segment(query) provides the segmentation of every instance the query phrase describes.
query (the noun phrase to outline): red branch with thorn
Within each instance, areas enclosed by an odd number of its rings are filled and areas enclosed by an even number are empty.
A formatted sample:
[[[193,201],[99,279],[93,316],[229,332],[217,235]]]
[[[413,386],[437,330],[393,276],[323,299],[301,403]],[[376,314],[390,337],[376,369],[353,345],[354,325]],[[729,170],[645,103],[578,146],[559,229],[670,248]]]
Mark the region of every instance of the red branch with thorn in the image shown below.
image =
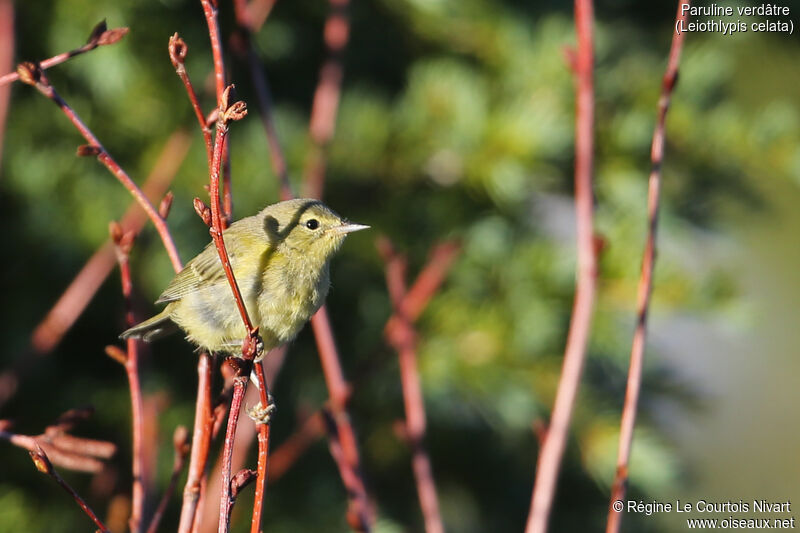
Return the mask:
[[[22,81],[33,86],[57,105],[89,143],[88,147],[81,147],[78,155],[95,155],[109,170],[129,191],[139,203],[155,226],[163,242],[173,266],[178,272],[181,268],[181,261],[173,240],[164,219],[142,191],[122,168],[117,164],[92,132],[81,120],[75,111],[67,104],[50,83],[40,66],[33,63],[22,63],[17,67]]]
[[[648,232],[643,257],[637,297],[637,321],[632,344],[626,393],[622,414],[616,472],[613,484],[606,531],[610,533],[615,533],[620,530],[623,513],[614,511],[611,507],[616,500],[624,501],[628,479],[628,466],[631,450],[641,383],[648,311],[653,285],[653,274],[655,265],[657,228],[662,168],[664,155],[666,116],[669,108],[672,93],[678,77],[678,70],[684,37],[684,33],[673,32],[667,68],[663,78],[660,98],[658,104],[658,117],[653,136],[651,150],[651,170],[649,178],[648,203]],[[688,11],[682,7],[688,5],[688,1],[678,2],[676,21],[686,20]]]
[[[593,162],[594,97],[593,80],[593,6],[591,0],[575,0],[575,19],[578,44],[574,67],[577,88],[576,108],[575,201],[577,232],[577,275],[576,290],[560,380],[548,429],[538,458],[530,512],[525,533],[545,533],[547,528],[568,433],[571,416],[580,381],[590,331],[596,285],[597,265],[596,250],[593,232],[593,201],[592,184]]]
[[[396,325],[387,336],[387,341],[398,353],[400,371],[406,418],[404,436],[412,451],[412,466],[417,486],[418,495],[427,533],[443,533],[444,531],[432,470],[430,458],[424,444],[426,421],[424,402],[417,362],[416,343],[417,335],[411,320],[402,308],[407,293],[405,280],[407,265],[407,258],[396,253],[390,241],[384,237],[377,241],[377,248],[386,265],[386,280],[394,310],[394,316],[397,317]]]

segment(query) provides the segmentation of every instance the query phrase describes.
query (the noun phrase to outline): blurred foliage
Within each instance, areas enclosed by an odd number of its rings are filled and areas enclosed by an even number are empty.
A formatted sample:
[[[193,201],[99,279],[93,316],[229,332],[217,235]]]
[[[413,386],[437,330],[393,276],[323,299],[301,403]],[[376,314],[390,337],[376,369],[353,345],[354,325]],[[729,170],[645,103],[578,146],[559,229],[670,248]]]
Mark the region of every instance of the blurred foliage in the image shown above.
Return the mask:
[[[447,282],[420,321],[420,362],[429,422],[428,441],[446,524],[451,532],[521,531],[527,514],[537,447],[531,423],[547,419],[557,383],[574,290],[574,226],[571,202],[574,92],[562,49],[574,41],[569,5],[552,1],[530,5],[482,0],[382,0],[354,3],[342,99],[327,172],[326,202],[340,213],[389,236],[410,255],[412,276],[437,240],[459,238],[464,248]],[[614,465],[645,222],[649,148],[675,4],[614,1],[597,5],[596,226],[605,243],[591,346],[554,514],[553,531],[584,531],[604,523]],[[723,230],[725,205],[760,206],[749,179],[797,179],[800,169],[798,99],[782,96],[797,82],[777,68],[773,78],[753,86],[746,73],[764,56],[788,66],[798,42],[767,35],[689,36],[669,119],[655,308],[661,312],[720,313],[736,303],[736,287],[722,267],[705,255],[706,244]],[[167,37],[177,30],[189,45],[188,71],[200,88],[212,65],[200,3],[189,0],[120,3],[107,0],[42,0],[16,5],[17,60],[40,59],[79,46],[99,19],[132,31],[121,43],[73,59],[48,73],[55,87],[86,121],[121,165],[141,183],[171,131],[191,128],[195,141],[173,184],[176,199],[169,221],[184,261],[199,251],[209,236],[191,207],[191,198],[205,195],[206,158],[190,107],[166,54]],[[0,285],[4,340],[2,368],[10,368],[26,350],[29,334],[93,251],[106,240],[108,220],[118,219],[132,199],[96,161],[73,156],[81,139],[55,107],[30,88],[16,83],[6,132],[0,196],[6,255]],[[396,361],[380,336],[390,308],[381,265],[369,234],[351,237],[334,264],[330,309],[346,372],[355,385],[351,411],[359,436],[366,478],[379,506],[379,532],[423,530],[407,450],[391,427],[403,415]],[[53,355],[33,361],[34,369],[1,414],[32,434],[69,407],[94,403],[98,413],[79,433],[118,442],[122,449],[111,465],[113,491],[84,475],[66,474],[103,515],[110,495],[129,491],[129,406],[124,372],[102,353],[122,329],[123,307],[117,276],[113,274]],[[279,2],[255,41],[272,83],[277,125],[295,185],[299,185],[306,152],[309,107],[324,51],[321,32],[327,10],[326,3]],[[344,531],[345,494],[324,442],[319,442],[267,494],[266,522],[270,531]],[[682,470],[668,437],[652,415],[661,404],[693,406],[697,398],[676,373],[649,356],[632,463],[632,496],[654,494],[681,481]],[[55,485],[35,474],[24,452],[2,443],[5,473],[0,480],[0,531],[73,531],[88,525]],[[157,487],[165,487],[171,459],[170,438],[176,424],[191,424],[196,374],[191,347],[178,338],[155,344],[142,372],[146,393],[162,395]],[[278,198],[246,65],[230,57],[231,78],[253,111],[232,129],[231,146],[236,216],[249,215]],[[273,393],[281,410],[275,420],[273,450],[294,430],[296,411],[320,406],[327,394],[309,331],[294,343]],[[158,238],[148,226],[136,244],[132,259],[142,316],[173,274]],[[231,7],[222,1],[223,34],[233,30]],[[179,500],[175,497],[163,524],[176,524]],[[643,532],[655,526],[631,516],[627,526]],[[207,89],[202,102],[209,110],[215,100]],[[770,97],[757,96],[763,86],[772,87]]]

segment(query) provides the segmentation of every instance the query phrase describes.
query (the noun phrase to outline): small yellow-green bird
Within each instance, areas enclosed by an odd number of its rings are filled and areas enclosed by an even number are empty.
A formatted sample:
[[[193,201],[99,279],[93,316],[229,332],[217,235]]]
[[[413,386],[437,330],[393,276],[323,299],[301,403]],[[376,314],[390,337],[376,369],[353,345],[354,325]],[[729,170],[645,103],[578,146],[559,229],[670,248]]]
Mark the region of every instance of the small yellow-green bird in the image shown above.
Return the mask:
[[[257,214],[237,221],[222,233],[233,270],[252,323],[259,328],[266,351],[292,340],[304,324],[322,305],[330,287],[329,261],[349,233],[370,227],[348,222],[319,201],[311,199],[293,199],[268,206]],[[121,338],[140,338],[148,342],[181,328],[189,340],[205,350],[235,353],[247,334],[213,241],[177,274],[155,303],[168,303],[162,312],[122,333]]]

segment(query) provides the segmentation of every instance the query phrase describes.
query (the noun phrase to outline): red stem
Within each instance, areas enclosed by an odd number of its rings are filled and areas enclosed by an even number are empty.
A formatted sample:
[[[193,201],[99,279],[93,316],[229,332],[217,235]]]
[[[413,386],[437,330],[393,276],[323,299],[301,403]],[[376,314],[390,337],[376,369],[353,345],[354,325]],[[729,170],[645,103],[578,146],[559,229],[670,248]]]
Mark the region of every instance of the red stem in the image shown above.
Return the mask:
[[[269,468],[269,453],[270,423],[258,423],[258,450],[257,473],[253,510],[251,522],[251,533],[260,533],[261,527],[264,495],[266,490]],[[263,366],[263,361],[259,361],[254,367],[258,383],[260,403],[262,407],[270,405],[268,385]]]
[[[241,317],[245,326],[247,333],[252,340],[257,333],[250,319],[242,296],[234,275],[223,237],[223,225],[220,201],[220,192],[219,188],[221,163],[223,158],[224,148],[228,130],[228,119],[224,116],[228,110],[224,102],[220,110],[220,115],[217,120],[217,125],[212,162],[209,191],[211,204],[212,225],[210,229],[210,233],[217,249],[223,268],[231,288]]]
[[[405,436],[412,451],[412,466],[417,486],[418,495],[427,533],[443,533],[444,531],[430,459],[424,444],[426,429],[426,419],[424,402],[417,362],[416,345],[416,332],[410,319],[401,309],[407,295],[405,279],[406,265],[406,258],[395,253],[389,239],[380,239],[378,243],[378,248],[386,264],[386,280],[398,325],[386,339],[398,353],[402,388],[406,415]]]
[[[91,508],[79,494],[61,477],[52,465],[44,451],[38,447],[35,451],[29,452],[34,463],[39,471],[48,475],[71,496],[89,518],[95,523],[102,533],[110,533],[108,529]]]
[[[323,306],[311,319],[322,366],[329,392],[331,412],[338,437],[338,445],[332,438],[329,442],[331,452],[338,466],[350,500],[349,520],[352,527],[360,531],[370,531],[373,521],[373,517],[363,480],[360,474],[360,461],[356,437],[346,409],[346,404],[350,393],[350,389],[344,378],[337,349],[325,306]],[[337,446],[341,446],[341,454],[337,450]]]
[[[192,107],[204,138],[207,156],[207,161],[210,168],[212,160],[213,142],[211,131],[204,113],[200,105],[197,94],[185,68],[185,58],[188,52],[188,47],[176,32],[170,39],[168,47],[170,58],[177,74],[184,85]]]
[[[591,0],[575,0],[576,29],[578,44],[575,67],[575,73],[577,85],[575,189],[575,199],[577,234],[577,274],[576,291],[562,369],[550,422],[538,459],[531,506],[525,533],[546,533],[556,489],[558,475],[566,443],[572,411],[579,384],[589,336],[595,295],[597,262],[593,233],[593,197],[592,190],[594,97],[593,92],[593,39],[592,35],[593,9]]]
[[[249,368],[245,368],[244,375],[236,376],[233,381],[233,395],[230,408],[226,433],[223,450],[222,487],[222,496],[220,500],[218,533],[228,533],[230,526],[231,511],[235,502],[232,495],[231,486],[232,475],[231,470],[232,458],[236,431],[242,400],[246,391],[249,375]]]
[[[48,354],[60,341],[86,307],[91,299],[110,273],[116,262],[113,244],[109,240],[88,261],[44,318],[37,326],[31,336],[30,345],[37,354]],[[142,189],[147,197],[153,199],[163,196],[186,156],[190,145],[188,134],[183,130],[177,130],[168,139]],[[120,223],[124,231],[138,233],[146,222],[147,218],[136,202],[128,208]]]
[[[144,429],[143,402],[138,367],[138,341],[134,339],[127,339],[127,356],[125,360],[125,368],[129,383],[131,402],[132,426],[132,494],[131,515],[129,521],[129,526],[132,533],[138,533],[141,529],[141,523],[146,499],[144,477]],[[118,241],[116,247],[121,277],[122,291],[126,304],[126,322],[128,326],[133,326],[136,322],[132,307],[132,286],[129,259],[129,251],[133,236],[132,234],[125,234],[130,239],[127,245]],[[117,237],[124,238],[121,234]]]
[[[211,357],[208,353],[200,352],[198,363],[198,388],[188,476],[184,490],[182,507],[178,530],[179,533],[188,533],[192,531],[196,515],[210,447],[213,422],[211,388],[213,373]]]
[[[175,431],[173,439],[175,451],[173,461],[173,468],[167,488],[164,493],[154,514],[147,529],[147,533],[157,533],[162,518],[166,510],[169,501],[176,487],[185,462],[186,456],[189,450],[188,437],[188,432],[184,426],[179,426]]]
[[[208,28],[214,65],[215,85],[217,100],[217,108],[221,107],[226,86],[226,81],[222,42],[218,19],[217,0],[200,0]],[[224,226],[227,227],[232,221],[232,187],[230,167],[230,163],[227,148],[225,148],[223,154],[223,189]]]
[[[154,224],[163,242],[175,270],[179,271],[181,267],[181,261],[175,245],[166,223],[157,210],[142,191],[128,175],[113,159],[96,137],[75,112],[63,99],[48,82],[43,72],[38,71],[38,79],[34,84],[37,89],[56,104],[74,125],[91,146],[99,150],[97,157],[134,197]]]
[[[610,533],[615,533],[620,530],[623,513],[614,511],[612,506],[616,500],[624,501],[628,482],[628,466],[631,450],[641,383],[648,311],[653,285],[653,276],[656,254],[656,243],[662,168],[664,153],[666,117],[670,104],[671,97],[677,78],[684,33],[673,32],[668,64],[663,78],[660,98],[658,104],[658,115],[651,146],[651,170],[649,178],[648,201],[648,232],[643,257],[637,297],[637,321],[632,344],[626,394],[622,413],[617,465],[612,491],[606,531]],[[688,11],[682,8],[690,2],[684,1],[678,3],[676,23],[686,20]]]
[[[418,275],[416,280],[405,296],[400,306],[411,320],[416,320],[439,288],[459,251],[459,246],[453,242],[445,242],[435,246],[426,264]],[[316,411],[300,428],[272,453],[270,472],[274,480],[281,477],[305,451],[313,440],[324,433],[321,411]],[[400,317],[395,313],[389,319],[384,329],[384,335],[388,338],[396,334],[395,330],[399,327]]]
[[[100,46],[117,43],[128,31],[128,28],[115,28],[104,33],[108,36],[115,35],[113,39],[94,39],[78,48],[52,57],[39,62],[40,69],[45,70],[62,63],[76,56],[95,49]],[[2,76],[0,76],[0,86],[4,86],[20,79],[20,73],[15,71]],[[6,19],[0,16],[0,20],[7,20],[13,23],[13,13]],[[9,34],[13,36],[13,31]],[[3,13],[4,17],[7,14]]]
[[[328,56],[320,71],[318,84],[314,94],[309,127],[309,132],[313,145],[306,159],[304,182],[304,196],[321,199],[323,193],[325,177],[325,149],[333,136],[340,97],[343,72],[341,57],[349,39],[350,23],[348,13],[349,0],[329,0],[330,10],[324,29],[324,35]]]

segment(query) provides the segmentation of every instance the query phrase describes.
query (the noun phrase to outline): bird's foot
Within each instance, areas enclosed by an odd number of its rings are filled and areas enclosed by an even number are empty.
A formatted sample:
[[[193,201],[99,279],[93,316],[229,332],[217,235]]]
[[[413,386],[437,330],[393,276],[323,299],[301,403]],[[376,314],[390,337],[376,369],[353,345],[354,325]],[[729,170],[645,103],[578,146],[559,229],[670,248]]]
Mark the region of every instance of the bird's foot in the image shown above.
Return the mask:
[[[248,409],[247,415],[258,424],[269,424],[270,422],[271,414],[277,409],[272,396],[271,393],[268,397],[268,404],[266,407],[261,404],[260,403]]]

